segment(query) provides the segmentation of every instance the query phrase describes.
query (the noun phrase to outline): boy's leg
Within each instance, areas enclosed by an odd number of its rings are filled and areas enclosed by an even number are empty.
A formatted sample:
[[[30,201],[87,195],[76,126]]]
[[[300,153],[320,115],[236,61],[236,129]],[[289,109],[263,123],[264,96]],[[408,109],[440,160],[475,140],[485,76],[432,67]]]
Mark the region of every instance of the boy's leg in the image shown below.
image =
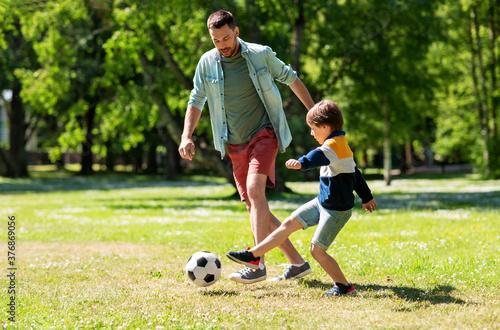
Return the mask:
[[[310,251],[312,255],[315,259],[320,265],[327,273],[332,279],[336,283],[340,283],[346,285],[350,285],[341,270],[338,264],[334,258],[327,254],[325,250],[313,244],[312,243]]]
[[[248,197],[245,201],[250,215],[251,224],[255,242],[258,243],[267,237],[270,232],[270,228],[277,227],[280,223],[270,211],[268,203],[265,194],[267,176],[263,174],[251,173],[247,179],[247,191]],[[266,277],[266,270],[264,266],[262,257],[260,266],[247,267],[241,271],[230,274],[229,278],[239,283],[248,284],[264,280]],[[280,249],[291,263],[302,264],[306,263],[287,237],[278,244]],[[302,277],[308,273],[304,271]]]
[[[256,173],[249,173],[247,180],[247,186],[248,200],[246,200],[247,206],[250,213],[250,218],[252,229],[254,235],[255,243],[258,244],[268,237],[271,232],[270,228],[279,228],[280,224],[279,220],[271,213],[265,193],[267,179],[267,175]],[[284,239],[280,240],[279,244],[273,246],[273,248],[279,246],[280,249],[291,264],[303,264],[305,261],[292,244],[288,238],[288,234]],[[259,255],[259,256],[263,256],[265,252]],[[272,249],[270,247],[266,252]]]
[[[311,241],[311,254],[336,283],[346,284],[347,286],[348,283],[338,264],[331,256],[326,253],[326,251],[332,243],[340,231],[348,221],[352,213],[352,210],[340,211],[328,210],[320,207],[320,219],[316,230]]]
[[[320,207],[320,218],[318,227],[312,239],[311,252],[312,256],[317,260],[320,265],[332,279],[335,283],[335,286],[328,292],[324,295],[330,296],[347,295],[352,295],[356,293],[355,288],[348,282],[335,259],[326,253],[327,249],[332,243],[340,231],[348,221],[351,215],[352,210],[340,211],[328,210]]]
[[[299,221],[292,217],[289,217],[274,231],[262,241],[250,250],[255,257],[261,257],[267,252],[276,247],[281,245],[286,241],[291,242],[287,239],[292,233],[300,229],[303,229],[303,225]],[[302,258],[302,263],[305,262]]]

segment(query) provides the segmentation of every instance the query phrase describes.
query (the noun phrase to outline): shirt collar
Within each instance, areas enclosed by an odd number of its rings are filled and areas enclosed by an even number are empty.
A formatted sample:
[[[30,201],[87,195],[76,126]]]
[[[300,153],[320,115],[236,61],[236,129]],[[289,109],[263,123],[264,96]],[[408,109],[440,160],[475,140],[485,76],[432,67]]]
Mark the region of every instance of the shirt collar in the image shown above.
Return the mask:
[[[327,137],[327,140],[332,138],[336,136],[345,136],[346,134],[346,132],[344,131],[337,131],[331,134]]]

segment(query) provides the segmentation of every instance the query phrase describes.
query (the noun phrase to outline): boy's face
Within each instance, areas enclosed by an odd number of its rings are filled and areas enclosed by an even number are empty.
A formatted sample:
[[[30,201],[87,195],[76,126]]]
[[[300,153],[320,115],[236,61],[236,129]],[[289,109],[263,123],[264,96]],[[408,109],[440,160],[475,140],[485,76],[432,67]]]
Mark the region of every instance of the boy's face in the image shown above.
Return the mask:
[[[328,126],[327,125],[317,126],[313,124],[308,124],[311,129],[311,134],[316,140],[319,144],[323,144],[327,138],[332,132],[332,129]]]
[[[209,28],[209,32],[213,41],[214,45],[224,57],[233,57],[238,53],[238,49],[239,43],[237,39],[239,32],[238,26],[233,31],[227,24],[218,29],[216,28]]]

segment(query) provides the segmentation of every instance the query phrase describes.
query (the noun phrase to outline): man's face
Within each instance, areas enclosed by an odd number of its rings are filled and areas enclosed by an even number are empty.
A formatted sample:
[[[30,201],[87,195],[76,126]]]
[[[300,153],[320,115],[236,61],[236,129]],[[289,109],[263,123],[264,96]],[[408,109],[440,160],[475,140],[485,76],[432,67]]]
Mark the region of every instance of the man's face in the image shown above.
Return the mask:
[[[213,41],[214,45],[218,50],[224,57],[232,57],[236,55],[238,51],[239,44],[237,40],[239,33],[238,26],[232,31],[227,24],[222,27],[218,29],[214,28],[209,28],[209,32]]]

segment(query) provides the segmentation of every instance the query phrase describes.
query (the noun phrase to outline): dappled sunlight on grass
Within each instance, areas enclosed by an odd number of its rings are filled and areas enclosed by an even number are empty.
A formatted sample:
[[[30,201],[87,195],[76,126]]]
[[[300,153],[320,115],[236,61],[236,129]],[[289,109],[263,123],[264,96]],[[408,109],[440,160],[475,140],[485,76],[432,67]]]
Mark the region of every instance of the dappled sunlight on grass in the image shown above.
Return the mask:
[[[329,250],[358,290],[358,296],[344,299],[328,299],[321,295],[334,284],[311,256],[309,250],[313,229],[294,232],[289,239],[311,265],[313,272],[302,280],[275,283],[265,282],[244,286],[229,280],[227,275],[242,268],[223,256],[227,251],[242,249],[254,245],[245,203],[234,197],[235,188],[224,182],[210,183],[210,179],[170,182],[144,177],[103,176],[87,179],[72,176],[58,179],[53,172],[50,176],[39,175],[29,180],[3,180],[0,195],[0,209],[16,215],[18,224],[20,284],[18,321],[21,328],[28,328],[36,318],[36,328],[153,328],[157,325],[166,328],[283,328],[332,328],[336,327],[431,328],[494,328],[500,325],[497,313],[500,301],[500,236],[497,231],[500,224],[500,181],[480,181],[470,177],[442,179],[396,180],[388,188],[380,181],[369,182],[379,207],[373,214],[361,210],[361,203],[357,199],[353,215]],[[211,251],[221,258],[223,273],[221,280],[209,288],[196,288],[187,278],[183,268],[190,255],[201,250]],[[299,206],[317,195],[318,182],[289,182],[294,193],[272,194],[269,206],[281,221]],[[266,254],[268,278],[281,274],[287,259],[276,249]]]

